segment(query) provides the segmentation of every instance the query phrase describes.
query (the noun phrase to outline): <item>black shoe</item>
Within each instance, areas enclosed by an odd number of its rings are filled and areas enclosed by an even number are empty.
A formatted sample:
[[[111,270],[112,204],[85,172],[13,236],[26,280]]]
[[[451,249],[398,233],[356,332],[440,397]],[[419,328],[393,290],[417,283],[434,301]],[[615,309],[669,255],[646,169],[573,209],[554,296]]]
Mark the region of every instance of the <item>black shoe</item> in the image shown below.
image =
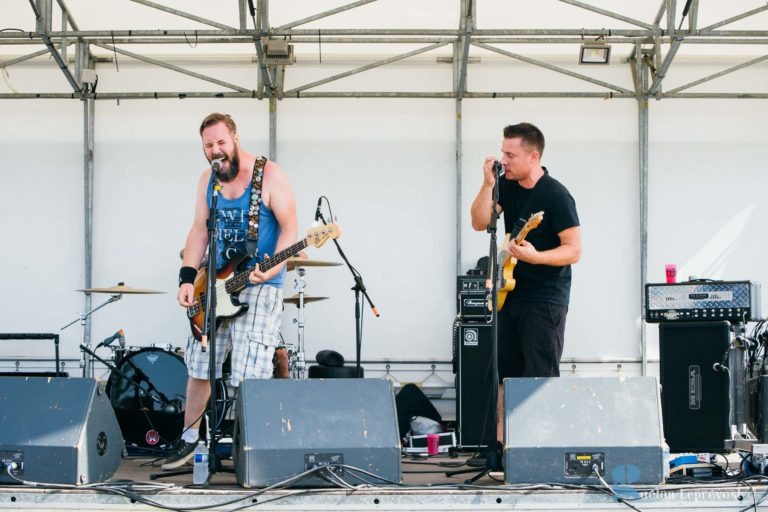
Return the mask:
[[[173,443],[171,450],[171,454],[164,464],[162,464],[161,469],[166,470],[175,469],[183,465],[193,457],[194,451],[197,445],[197,442],[192,443],[188,443],[182,439],[180,439]]]

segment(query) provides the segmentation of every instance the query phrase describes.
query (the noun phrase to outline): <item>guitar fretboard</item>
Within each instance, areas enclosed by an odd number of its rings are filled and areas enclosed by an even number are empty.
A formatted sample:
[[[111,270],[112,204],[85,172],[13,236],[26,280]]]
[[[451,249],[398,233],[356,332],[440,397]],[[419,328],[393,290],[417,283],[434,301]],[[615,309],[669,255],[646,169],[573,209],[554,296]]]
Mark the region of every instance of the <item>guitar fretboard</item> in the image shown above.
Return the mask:
[[[298,253],[308,245],[306,238],[262,261],[259,265],[260,270],[264,272],[279,264]],[[247,269],[236,273],[229,279],[225,283],[225,288],[228,294],[233,294],[238,292],[245,288],[249,283],[248,276],[255,267],[250,267]]]

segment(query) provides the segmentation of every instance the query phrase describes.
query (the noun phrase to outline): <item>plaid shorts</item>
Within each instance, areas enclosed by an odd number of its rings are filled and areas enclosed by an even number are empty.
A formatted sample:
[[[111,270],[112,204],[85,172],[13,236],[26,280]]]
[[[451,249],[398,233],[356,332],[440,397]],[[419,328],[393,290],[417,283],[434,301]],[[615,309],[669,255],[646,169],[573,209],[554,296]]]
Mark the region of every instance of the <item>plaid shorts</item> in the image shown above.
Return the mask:
[[[258,285],[247,288],[240,293],[239,302],[250,305],[246,312],[235,318],[222,320],[216,332],[216,378],[222,378],[222,366],[228,354],[232,351],[231,364],[231,386],[238,386],[243,379],[256,378],[264,379],[272,377],[273,367],[272,359],[279,337],[282,315],[282,290],[270,285]],[[210,351],[202,352],[201,344],[191,337],[184,356],[190,377],[207,380],[209,376],[209,361]]]

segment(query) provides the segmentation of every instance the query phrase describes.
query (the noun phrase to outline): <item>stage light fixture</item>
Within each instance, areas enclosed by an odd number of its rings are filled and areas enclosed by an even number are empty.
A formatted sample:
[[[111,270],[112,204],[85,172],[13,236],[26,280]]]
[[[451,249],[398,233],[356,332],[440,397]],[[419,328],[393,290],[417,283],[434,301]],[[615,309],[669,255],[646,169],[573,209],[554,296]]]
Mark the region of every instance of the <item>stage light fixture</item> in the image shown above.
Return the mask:
[[[598,43],[591,43],[589,44],[581,44],[580,51],[579,64],[609,64],[611,48],[609,45]]]

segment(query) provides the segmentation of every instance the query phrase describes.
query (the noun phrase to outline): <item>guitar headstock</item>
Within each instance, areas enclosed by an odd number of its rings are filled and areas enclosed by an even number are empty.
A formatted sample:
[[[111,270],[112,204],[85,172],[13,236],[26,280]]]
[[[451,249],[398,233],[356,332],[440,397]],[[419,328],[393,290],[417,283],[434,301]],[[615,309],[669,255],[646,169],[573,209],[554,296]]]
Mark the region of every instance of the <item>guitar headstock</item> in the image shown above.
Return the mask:
[[[336,239],[341,235],[340,230],[337,224],[328,224],[309,229],[306,237],[308,245],[312,245],[317,248],[321,247],[324,243],[330,239]]]
[[[543,219],[544,215],[544,211],[540,211],[531,215],[526,223],[526,227],[530,230],[535,228],[539,226]]]

